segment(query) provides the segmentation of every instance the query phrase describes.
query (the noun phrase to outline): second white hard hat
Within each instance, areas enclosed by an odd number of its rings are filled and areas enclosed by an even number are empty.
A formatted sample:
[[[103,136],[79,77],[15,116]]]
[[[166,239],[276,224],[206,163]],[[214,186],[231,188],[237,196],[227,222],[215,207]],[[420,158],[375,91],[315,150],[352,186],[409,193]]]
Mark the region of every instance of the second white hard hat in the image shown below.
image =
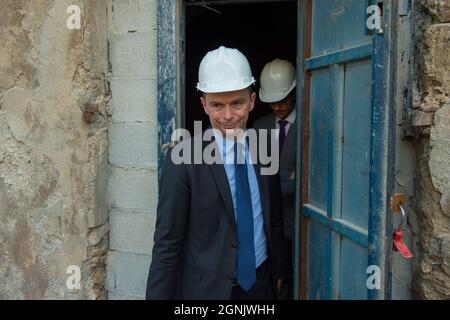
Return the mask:
[[[244,89],[252,85],[256,81],[252,75],[250,65],[247,59],[239,50],[228,48],[221,46],[218,49],[208,52],[202,60],[199,67],[199,80],[197,85],[197,89],[206,93],[213,93],[235,91]]]
[[[262,102],[271,103],[281,101],[291,92],[296,85],[296,73],[294,65],[287,60],[276,59],[266,64],[262,71],[260,79],[261,85],[259,92],[259,96]]]

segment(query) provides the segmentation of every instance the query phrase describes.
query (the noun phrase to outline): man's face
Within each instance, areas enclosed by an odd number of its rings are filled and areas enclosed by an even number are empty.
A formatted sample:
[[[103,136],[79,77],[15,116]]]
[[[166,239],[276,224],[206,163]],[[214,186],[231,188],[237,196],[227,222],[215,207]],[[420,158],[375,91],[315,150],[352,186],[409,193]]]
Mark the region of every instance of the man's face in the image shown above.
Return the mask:
[[[250,111],[254,108],[254,104],[256,96],[254,92],[251,93],[249,89],[243,89],[243,90],[219,93],[209,93],[205,94],[200,98],[205,112],[209,117],[212,127],[221,131],[223,135],[225,135],[237,129],[245,129]]]
[[[278,118],[282,120],[286,119],[295,107],[295,95],[290,93],[287,97],[282,100],[278,102],[273,103],[269,103],[270,106],[273,111]]]

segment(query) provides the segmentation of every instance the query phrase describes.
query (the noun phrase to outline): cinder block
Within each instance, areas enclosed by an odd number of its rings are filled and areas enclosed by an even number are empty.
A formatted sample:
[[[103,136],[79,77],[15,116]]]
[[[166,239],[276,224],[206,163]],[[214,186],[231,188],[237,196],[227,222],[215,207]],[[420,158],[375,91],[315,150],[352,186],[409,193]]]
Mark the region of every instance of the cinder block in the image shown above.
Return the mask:
[[[108,8],[108,18],[109,34],[116,34],[146,31],[152,31],[156,32],[157,24],[157,1],[153,0],[131,0],[125,1],[121,0],[117,1],[112,0],[108,0],[107,6]]]
[[[139,255],[117,251],[112,250],[108,252],[107,271],[107,288],[109,295],[124,296],[132,296],[143,297],[145,296],[146,286],[151,257],[147,255]]]
[[[146,254],[150,255],[153,247],[153,239],[156,217],[156,213],[146,212],[128,212],[123,210],[113,209],[110,214],[110,249],[139,254]]]
[[[158,191],[157,180],[158,182],[157,172],[157,168],[145,169],[119,168],[111,165],[110,169],[109,192],[109,201],[110,199],[109,208],[122,208],[140,211],[153,210],[150,208],[156,208],[157,203]]]
[[[112,67],[112,77],[125,77],[145,79],[156,79],[157,75],[157,45],[156,34],[149,32],[145,32],[141,33],[129,33],[121,35],[114,35],[110,36],[110,55]]]
[[[146,167],[157,166],[158,157],[157,150],[158,139],[157,134],[157,124],[153,120],[152,122],[134,123],[111,123],[109,130],[109,160],[111,164],[118,166],[125,166]]]
[[[119,78],[113,78],[111,82],[112,98],[112,120],[117,122],[118,121],[157,121],[157,84],[156,80],[125,79]]]

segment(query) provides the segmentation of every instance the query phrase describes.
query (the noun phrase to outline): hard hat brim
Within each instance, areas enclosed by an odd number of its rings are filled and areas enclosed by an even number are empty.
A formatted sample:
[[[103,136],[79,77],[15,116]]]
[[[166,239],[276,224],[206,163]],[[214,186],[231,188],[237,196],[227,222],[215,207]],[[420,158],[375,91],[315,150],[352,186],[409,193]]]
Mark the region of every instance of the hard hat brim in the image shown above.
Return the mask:
[[[267,103],[273,103],[278,102],[286,98],[292,91],[296,86],[296,81],[294,81],[294,82],[289,89],[284,92],[278,93],[267,93],[260,88],[259,91],[259,97],[262,102]]]
[[[253,78],[252,78],[247,81],[246,81],[239,83],[233,83],[225,84],[221,83],[216,85],[212,84],[204,84],[198,83],[196,87],[197,89],[198,90],[204,93],[217,93],[226,92],[237,91],[245,89],[249,87],[257,81]]]

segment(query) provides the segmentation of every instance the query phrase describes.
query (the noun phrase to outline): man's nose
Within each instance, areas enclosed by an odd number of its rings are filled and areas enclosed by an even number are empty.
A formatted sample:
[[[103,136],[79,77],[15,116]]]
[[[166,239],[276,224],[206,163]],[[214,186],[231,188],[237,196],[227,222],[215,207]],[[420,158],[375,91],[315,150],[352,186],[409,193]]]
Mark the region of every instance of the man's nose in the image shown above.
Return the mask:
[[[226,107],[224,110],[224,115],[223,115],[225,119],[229,120],[230,119],[234,116],[233,115],[230,109],[231,108]]]

